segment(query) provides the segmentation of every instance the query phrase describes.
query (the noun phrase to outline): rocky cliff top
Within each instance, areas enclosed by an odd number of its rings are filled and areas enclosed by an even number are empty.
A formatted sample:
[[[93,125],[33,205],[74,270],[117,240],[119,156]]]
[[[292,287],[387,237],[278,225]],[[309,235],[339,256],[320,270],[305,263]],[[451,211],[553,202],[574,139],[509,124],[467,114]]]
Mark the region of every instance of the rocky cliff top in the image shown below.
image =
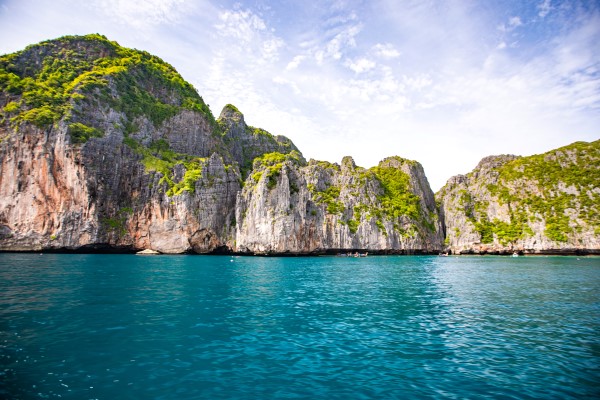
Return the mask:
[[[275,136],[263,129],[247,125],[245,121],[244,116],[234,105],[228,104],[223,109],[219,117],[218,122],[221,129],[224,140],[228,150],[234,159],[240,166],[242,174],[245,178],[251,170],[254,159],[264,154],[274,152],[286,154],[293,152],[301,153],[289,138],[281,135]]]
[[[589,251],[600,248],[600,140],[591,143],[579,142],[542,154],[525,157],[506,155],[485,157],[470,174],[453,177],[436,195],[444,213],[448,245],[456,252],[507,252],[515,250],[533,252],[569,252],[585,249]]]
[[[182,78],[173,67],[157,57],[143,51],[125,48],[101,35],[92,34],[84,36],[68,36],[30,46],[22,51],[0,57],[0,106],[2,121],[14,127],[27,122],[46,130],[60,121],[67,125],[70,143],[83,144],[91,139],[114,135],[121,136],[124,143],[139,153],[161,141],[176,153],[208,157],[214,152],[221,154],[227,163],[237,162],[243,169],[258,155],[274,151],[285,153],[297,149],[288,138],[273,135],[261,129],[247,126],[241,113],[234,105],[226,105],[217,123],[209,108],[193,87]],[[188,126],[181,125],[185,120]]]
[[[482,158],[476,167],[475,170],[493,169],[501,166],[515,159],[520,158],[520,156],[512,155],[493,155]]]
[[[63,119],[82,124],[71,136],[77,142],[82,142],[97,134],[93,129],[101,129],[100,121],[88,120],[84,116],[90,108],[107,107],[121,113],[125,123],[135,124],[136,118],[144,116],[156,126],[185,109],[201,113],[210,121],[215,122],[209,109],[193,87],[182,79],[174,68],[157,57],[142,51],[124,48],[100,35],[69,36],[31,46],[22,51],[0,57],[0,105],[3,109],[5,118],[13,124],[28,122],[44,129]],[[129,131],[135,127],[128,126]]]

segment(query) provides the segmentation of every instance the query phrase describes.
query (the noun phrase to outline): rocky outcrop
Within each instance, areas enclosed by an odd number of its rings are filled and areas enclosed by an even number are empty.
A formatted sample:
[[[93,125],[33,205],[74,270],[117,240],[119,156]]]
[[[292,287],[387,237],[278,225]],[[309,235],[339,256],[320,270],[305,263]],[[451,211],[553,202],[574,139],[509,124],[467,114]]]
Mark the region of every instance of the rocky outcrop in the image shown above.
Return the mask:
[[[66,37],[28,47],[25,51],[0,57],[0,105],[2,112],[0,155],[0,250],[39,250],[148,249],[166,253],[229,251],[245,253],[310,253],[356,249],[389,252],[432,252],[441,248],[441,228],[431,191],[419,163],[392,157],[370,171],[356,167],[349,157],[340,165],[313,161],[308,164],[290,140],[247,125],[241,112],[232,105],[226,105],[217,121],[194,89],[169,65],[147,53],[123,48],[98,34],[82,37]]]
[[[24,51],[0,58],[0,108],[3,114],[0,130],[0,249],[13,251],[121,249],[126,250],[151,249],[166,253],[229,251],[234,248],[236,195],[242,187],[238,164],[245,160],[228,147],[224,138],[232,132],[220,130],[220,124],[232,125],[226,110],[219,122],[215,121],[202,99],[169,65],[146,53],[122,48],[97,34],[84,37],[67,37],[32,46]],[[242,118],[234,127],[241,129],[235,136],[257,155],[276,150],[284,152],[296,148],[286,138],[276,138],[262,130],[259,138],[248,130]]]
[[[357,167],[351,157],[345,157],[340,164],[305,159],[289,139],[246,124],[243,114],[233,105],[226,105],[217,120],[194,88],[169,65],[145,52],[124,48],[100,35],[66,37],[33,45],[20,52],[0,57],[0,251],[136,251],[144,249],[167,253],[314,254],[353,251],[406,254],[435,253],[446,247],[455,253],[599,251],[599,143],[577,143],[540,156],[528,157],[502,156],[485,158],[471,174],[452,178],[434,198],[420,163],[392,156],[371,169]]]
[[[219,117],[218,121],[223,133],[223,137],[227,151],[238,164],[241,168],[242,174],[246,177],[252,167],[254,159],[266,153],[277,152],[285,154],[293,151],[300,152],[289,138],[281,135],[275,136],[262,129],[246,125],[243,114],[234,106],[228,103],[223,109]]]
[[[188,251],[209,252],[227,245],[234,232],[233,222],[236,194],[240,187],[240,177],[236,167],[224,164],[222,157],[214,153],[208,158],[197,158],[187,163],[172,163],[148,154],[144,156],[123,143],[123,137],[120,131],[106,132],[103,138],[94,138],[79,146],[69,143],[66,124],[60,122],[46,129],[24,124],[10,133],[0,146],[0,225],[2,229],[0,250],[15,250],[121,248],[130,249],[150,248],[166,253],[179,253]],[[194,182],[176,195],[168,190],[176,188],[190,170],[196,173]],[[167,172],[162,173],[153,169],[151,163],[161,161]],[[185,116],[179,115],[173,118],[185,123]],[[170,120],[164,126],[173,126]],[[198,116],[190,115],[192,121]]]
[[[443,239],[441,223],[438,219],[434,198],[420,164],[396,157],[383,160],[378,167],[367,170],[356,166],[350,157],[344,158],[341,165],[311,160],[307,165],[292,154],[285,156],[272,153],[255,160],[253,174],[247,178],[244,188],[238,197],[236,212],[238,227],[236,235],[237,251],[242,252],[271,254],[288,253],[320,253],[357,250],[384,253],[428,253],[440,251]]]
[[[590,143],[579,142],[544,154],[527,157],[505,156],[485,157],[471,173],[452,177],[436,195],[445,225],[447,248],[454,253],[534,253],[573,254],[600,253],[600,140]]]

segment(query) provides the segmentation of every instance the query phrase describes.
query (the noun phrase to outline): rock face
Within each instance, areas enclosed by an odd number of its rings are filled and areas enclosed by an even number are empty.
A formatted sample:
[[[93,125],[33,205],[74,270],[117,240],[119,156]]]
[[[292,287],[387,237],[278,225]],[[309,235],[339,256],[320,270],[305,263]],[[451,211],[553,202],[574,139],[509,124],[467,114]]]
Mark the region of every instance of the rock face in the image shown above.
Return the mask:
[[[146,249],[166,253],[320,254],[330,252],[367,251],[381,253],[438,253],[446,246],[454,252],[563,251],[583,250],[596,253],[600,248],[598,143],[579,143],[539,156],[521,158],[506,156],[485,158],[471,174],[452,178],[435,199],[420,163],[392,156],[371,169],[357,167],[351,157],[343,158],[341,165],[312,160],[308,163],[290,140],[247,125],[238,109],[228,104],[216,120],[198,93],[170,65],[147,53],[122,47],[100,35],[66,37],[33,45],[20,52],[0,57],[0,251],[135,251]]]
[[[229,113],[216,122],[200,97],[169,65],[146,53],[123,48],[101,36],[91,35],[84,37],[67,37],[33,46],[0,59],[0,108],[3,114],[0,129],[0,250],[34,250],[153,249],[165,253],[197,252],[201,253],[232,249],[235,235],[235,201],[242,184],[238,164],[245,161],[240,154],[230,152],[226,143],[230,130],[222,131],[220,125],[240,127],[237,138],[253,149],[253,154],[294,148],[290,141],[261,131],[260,137],[247,132],[243,119],[232,124]]]
[[[366,249],[397,252],[434,251],[442,247],[441,229],[430,188],[419,164],[397,158],[386,160],[380,167],[368,171],[357,167],[349,158],[340,166],[306,161],[290,140],[247,125],[242,114],[232,104],[225,107],[217,121],[196,91],[169,65],[148,53],[124,48],[100,35],[66,37],[30,46],[24,51],[0,57],[0,139],[0,250],[23,251],[56,250],[133,250],[150,249],[165,253],[197,252],[292,253],[324,252],[330,249]],[[400,195],[400,203],[392,198]]]
[[[341,165],[311,160],[307,165],[293,154],[283,156],[272,153],[255,160],[253,172],[247,179],[243,190],[238,197],[236,212],[238,227],[236,237],[237,251],[256,253],[319,253],[359,249],[374,252],[397,253],[434,252],[440,250],[443,239],[441,223],[438,219],[434,197],[420,164],[397,157],[385,159],[377,167],[367,170],[356,166],[350,157],[345,157]]]
[[[521,157],[505,155],[484,158],[470,174],[452,177],[436,195],[446,230],[446,246],[454,253],[506,253],[510,252],[537,253],[600,253],[600,140],[591,143],[579,142],[540,155]]]
[[[274,152],[287,153],[294,151],[299,152],[291,140],[284,136],[274,136],[262,129],[249,126],[245,123],[243,114],[234,106],[230,104],[224,107],[218,121],[223,133],[223,138],[228,151],[239,165],[243,175],[246,177],[252,167],[254,159],[266,153]]]

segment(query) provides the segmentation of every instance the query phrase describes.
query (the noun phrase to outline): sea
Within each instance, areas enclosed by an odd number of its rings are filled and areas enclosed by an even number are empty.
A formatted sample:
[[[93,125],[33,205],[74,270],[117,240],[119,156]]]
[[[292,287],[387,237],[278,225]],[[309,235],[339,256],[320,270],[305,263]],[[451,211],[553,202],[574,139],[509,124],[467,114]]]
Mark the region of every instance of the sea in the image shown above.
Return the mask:
[[[103,254],[33,254],[1,253],[0,258],[0,399],[502,399],[600,399],[600,257],[403,256],[371,256],[364,258],[324,257],[150,256]]]

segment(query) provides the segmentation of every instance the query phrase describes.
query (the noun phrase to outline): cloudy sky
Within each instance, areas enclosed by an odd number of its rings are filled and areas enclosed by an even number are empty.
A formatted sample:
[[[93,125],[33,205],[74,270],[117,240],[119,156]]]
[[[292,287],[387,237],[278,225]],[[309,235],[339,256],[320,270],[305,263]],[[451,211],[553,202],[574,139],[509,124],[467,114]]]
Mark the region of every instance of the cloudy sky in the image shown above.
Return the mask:
[[[29,44],[69,34],[101,33],[124,46],[147,50],[173,65],[199,92],[217,117],[225,103],[234,103],[245,115],[247,123],[290,137],[306,157],[337,162],[345,155],[352,155],[359,166],[371,167],[392,154],[422,162],[434,192],[452,175],[469,172],[483,156],[498,154],[532,155],[580,140],[589,141],[600,139],[600,4],[594,0],[342,0],[338,1],[296,0],[88,0],[0,0],[0,54],[17,51]]]

